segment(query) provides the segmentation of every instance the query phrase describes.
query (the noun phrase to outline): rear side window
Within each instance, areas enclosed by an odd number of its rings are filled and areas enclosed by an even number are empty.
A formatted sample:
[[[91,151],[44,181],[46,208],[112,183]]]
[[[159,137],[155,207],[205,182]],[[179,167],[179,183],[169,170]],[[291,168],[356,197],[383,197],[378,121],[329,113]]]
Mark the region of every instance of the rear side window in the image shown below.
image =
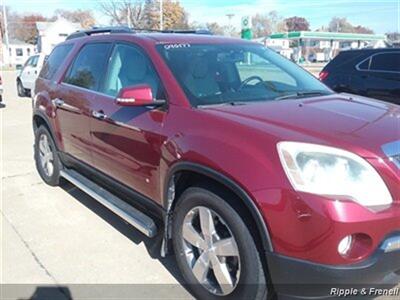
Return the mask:
[[[81,87],[92,90],[97,90],[99,86],[100,81],[105,71],[105,69],[110,50],[112,45],[109,43],[98,43],[94,44],[88,44],[83,47],[80,51],[72,65],[66,75],[64,82],[73,85]]]
[[[51,79],[54,75],[65,59],[71,50],[73,46],[72,44],[68,44],[64,45],[61,45],[56,47],[51,53],[43,67],[40,73],[39,77],[46,79]]]
[[[400,72],[400,52],[398,53],[386,53],[378,54],[373,56],[371,61],[370,70],[377,71],[398,72]]]

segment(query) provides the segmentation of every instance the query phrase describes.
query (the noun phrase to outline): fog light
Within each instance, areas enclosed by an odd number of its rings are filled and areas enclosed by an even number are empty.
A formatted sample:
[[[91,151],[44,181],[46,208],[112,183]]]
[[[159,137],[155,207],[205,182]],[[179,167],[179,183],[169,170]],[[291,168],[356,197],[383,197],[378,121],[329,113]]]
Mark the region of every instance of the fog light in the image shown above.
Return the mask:
[[[338,250],[339,254],[343,256],[347,255],[351,247],[353,239],[351,235],[349,235],[347,236],[341,240],[338,246]]]

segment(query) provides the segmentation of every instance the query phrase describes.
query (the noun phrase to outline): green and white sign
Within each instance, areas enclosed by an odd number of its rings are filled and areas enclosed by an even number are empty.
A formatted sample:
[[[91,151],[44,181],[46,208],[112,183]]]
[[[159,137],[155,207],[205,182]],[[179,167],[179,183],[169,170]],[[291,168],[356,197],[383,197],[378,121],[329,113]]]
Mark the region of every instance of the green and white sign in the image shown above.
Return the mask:
[[[242,16],[241,24],[241,28],[242,30],[246,30],[251,28],[251,20],[250,16],[244,16],[243,18]]]

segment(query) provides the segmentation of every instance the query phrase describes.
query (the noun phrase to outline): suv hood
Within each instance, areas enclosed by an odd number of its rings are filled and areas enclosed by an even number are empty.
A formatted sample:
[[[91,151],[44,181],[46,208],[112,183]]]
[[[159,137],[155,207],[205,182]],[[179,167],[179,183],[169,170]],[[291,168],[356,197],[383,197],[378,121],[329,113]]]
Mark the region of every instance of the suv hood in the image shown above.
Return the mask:
[[[206,110],[212,113],[263,131],[274,136],[279,140],[289,140],[323,144],[350,150],[366,158],[386,157],[381,146],[400,139],[400,107],[395,105],[359,96],[344,94],[334,94],[332,95],[319,97],[263,102],[232,106],[227,105],[210,107]]]

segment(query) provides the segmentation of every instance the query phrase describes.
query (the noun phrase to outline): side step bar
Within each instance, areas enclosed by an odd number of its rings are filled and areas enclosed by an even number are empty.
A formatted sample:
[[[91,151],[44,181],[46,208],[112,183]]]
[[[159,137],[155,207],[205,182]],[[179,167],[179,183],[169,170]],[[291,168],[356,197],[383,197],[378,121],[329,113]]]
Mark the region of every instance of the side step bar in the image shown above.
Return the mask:
[[[81,190],[89,195],[133,226],[150,238],[154,237],[157,233],[157,229],[156,225],[152,219],[138,210],[104,189],[86,177],[71,169],[64,169],[60,171],[60,175],[73,184]]]

